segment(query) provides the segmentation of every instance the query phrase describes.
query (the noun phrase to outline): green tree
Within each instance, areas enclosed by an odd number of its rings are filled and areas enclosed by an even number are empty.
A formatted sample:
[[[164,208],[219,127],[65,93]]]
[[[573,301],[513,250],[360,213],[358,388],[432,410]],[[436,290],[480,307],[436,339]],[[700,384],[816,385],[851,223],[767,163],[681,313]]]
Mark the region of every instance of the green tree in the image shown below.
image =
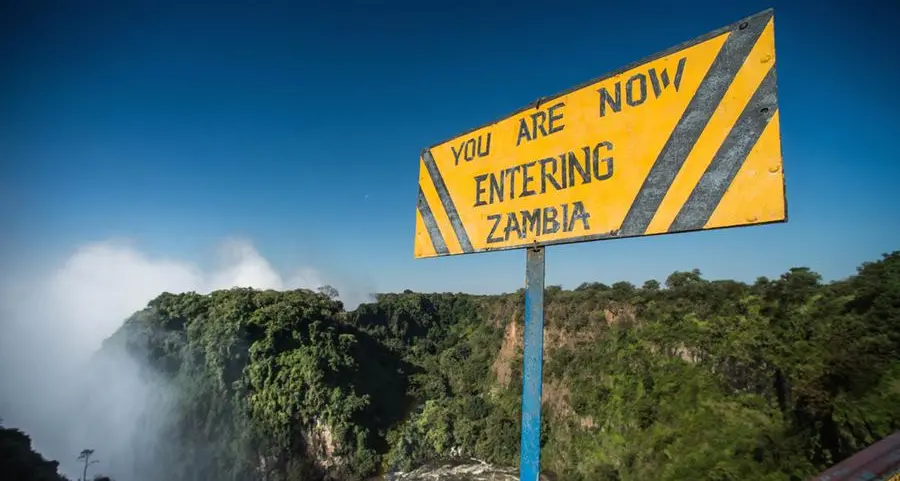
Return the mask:
[[[704,279],[699,270],[672,273],[663,284],[649,280],[640,288],[626,282],[581,284],[575,290],[549,287],[545,297],[545,369],[542,467],[566,481],[618,480],[755,479],[766,481],[806,479],[900,428],[900,252],[863,264],[851,278],[827,283],[809,268],[796,267],[775,278],[760,278],[752,283]],[[334,290],[274,292],[235,288],[206,295],[164,293],[129,318],[103,349],[124,349],[179,392],[159,455],[167,480],[359,480],[389,469],[408,470],[425,463],[472,457],[512,467],[518,462],[524,291],[490,296],[455,294],[387,293],[346,313]]]

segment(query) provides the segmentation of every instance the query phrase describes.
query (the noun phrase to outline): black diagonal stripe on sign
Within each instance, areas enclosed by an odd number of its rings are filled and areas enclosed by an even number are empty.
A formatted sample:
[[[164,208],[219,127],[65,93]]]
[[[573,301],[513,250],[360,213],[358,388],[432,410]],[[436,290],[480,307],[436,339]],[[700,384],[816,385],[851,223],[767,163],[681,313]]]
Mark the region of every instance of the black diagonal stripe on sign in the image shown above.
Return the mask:
[[[631,206],[618,232],[622,236],[643,235],[679,171],[739,70],[771,18],[770,13],[752,21],[742,29],[738,28],[730,33],[661,151]]]
[[[776,71],[773,65],[743,111],[680,211],[669,228],[669,232],[700,229],[704,227],[717,207],[764,130],[777,110]]]
[[[438,255],[446,255],[450,253],[434,218],[434,216],[420,185],[418,192],[417,208],[421,215],[425,226],[432,243],[433,248]]]
[[[463,251],[467,253],[473,252],[473,248],[465,229],[460,219],[457,211],[448,191],[447,187],[437,166],[430,150],[426,149],[422,155],[424,163],[432,180],[439,197]]]

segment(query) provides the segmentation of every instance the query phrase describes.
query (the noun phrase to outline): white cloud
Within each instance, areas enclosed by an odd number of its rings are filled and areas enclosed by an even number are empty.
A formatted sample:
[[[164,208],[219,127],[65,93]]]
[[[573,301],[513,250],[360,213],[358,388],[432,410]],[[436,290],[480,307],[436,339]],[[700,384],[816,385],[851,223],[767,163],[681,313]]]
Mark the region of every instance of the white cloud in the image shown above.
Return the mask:
[[[123,320],[164,291],[176,293],[192,291],[203,293],[237,286],[270,289],[315,288],[327,283],[337,288],[347,306],[351,308],[368,299],[368,293],[351,282],[330,279],[317,269],[306,266],[283,277],[248,241],[228,240],[220,248],[218,262],[213,269],[205,270],[190,261],[151,257],[129,242],[114,240],[89,244],[75,250],[66,261],[41,278],[14,277],[6,273],[0,281],[0,319],[4,324],[0,341],[0,418],[7,424],[22,428],[33,436],[36,445],[49,457],[59,460],[66,469],[73,470],[73,454],[88,446],[97,447],[99,456],[127,443],[139,430],[126,425],[134,412],[144,409],[145,387],[135,380],[135,367],[123,360],[120,366],[106,366],[103,376],[109,376],[106,399],[92,399],[93,415],[104,418],[91,420],[84,408],[85,391],[80,367],[121,324]],[[128,474],[122,473],[119,481],[127,481]],[[105,406],[100,413],[95,406]]]
[[[300,287],[313,288],[319,286],[287,286],[283,281],[279,273],[275,271],[267,260],[260,255],[252,245],[246,242],[237,240],[229,240],[220,249],[221,264],[218,270],[214,271],[208,278],[203,280],[203,287],[196,290],[203,291],[234,287],[253,287],[261,289],[283,289],[287,287]]]

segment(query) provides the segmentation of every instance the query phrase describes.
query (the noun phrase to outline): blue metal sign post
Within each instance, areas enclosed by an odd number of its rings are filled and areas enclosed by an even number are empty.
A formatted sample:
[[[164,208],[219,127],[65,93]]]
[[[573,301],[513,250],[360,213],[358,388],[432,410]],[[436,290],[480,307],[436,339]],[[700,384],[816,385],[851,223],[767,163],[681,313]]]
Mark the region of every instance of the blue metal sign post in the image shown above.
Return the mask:
[[[540,469],[540,449],[543,351],[545,267],[544,246],[527,248],[526,267],[526,283],[524,320],[525,324],[524,337],[524,361],[519,480],[524,481],[538,481]]]

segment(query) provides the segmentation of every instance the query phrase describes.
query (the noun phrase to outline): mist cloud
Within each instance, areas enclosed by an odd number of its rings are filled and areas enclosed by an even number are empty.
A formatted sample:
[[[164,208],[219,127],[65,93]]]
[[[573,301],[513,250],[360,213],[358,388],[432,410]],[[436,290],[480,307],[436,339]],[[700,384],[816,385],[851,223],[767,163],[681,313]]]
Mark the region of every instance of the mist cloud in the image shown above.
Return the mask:
[[[150,257],[128,242],[108,241],[81,246],[61,265],[42,278],[31,280],[5,275],[0,281],[0,313],[3,333],[0,337],[0,415],[6,425],[21,428],[31,435],[36,446],[46,457],[60,461],[62,470],[73,479],[80,475],[75,457],[85,447],[97,448],[97,471],[110,471],[103,455],[114,455],[112,451],[137,443],[138,426],[129,426],[144,409],[150,386],[136,374],[139,369],[128,359],[116,359],[103,366],[104,388],[98,392],[84,392],[95,387],[84,381],[83,366],[104,340],[120,326],[123,320],[164,291],[176,293],[192,291],[203,293],[234,287],[270,289],[316,288],[327,283],[337,288],[348,309],[368,300],[367,290],[347,281],[330,279],[318,269],[307,267],[295,270],[284,276],[247,241],[229,239],[220,246],[218,264],[208,271],[189,261]],[[148,434],[144,425],[141,429],[141,443],[146,445]],[[119,481],[129,481],[127,473],[119,473]]]

